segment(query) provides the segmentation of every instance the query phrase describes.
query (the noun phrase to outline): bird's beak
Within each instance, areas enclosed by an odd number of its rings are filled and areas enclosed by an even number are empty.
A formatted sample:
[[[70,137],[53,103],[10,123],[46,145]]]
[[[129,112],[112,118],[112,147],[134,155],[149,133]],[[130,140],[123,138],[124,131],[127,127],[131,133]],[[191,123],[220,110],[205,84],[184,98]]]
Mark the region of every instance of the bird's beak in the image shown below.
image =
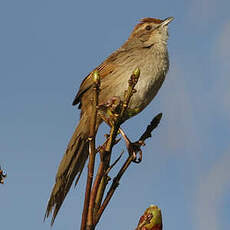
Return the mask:
[[[174,17],[169,17],[165,19],[160,25],[161,26],[165,26],[169,24],[170,22],[174,20]]]

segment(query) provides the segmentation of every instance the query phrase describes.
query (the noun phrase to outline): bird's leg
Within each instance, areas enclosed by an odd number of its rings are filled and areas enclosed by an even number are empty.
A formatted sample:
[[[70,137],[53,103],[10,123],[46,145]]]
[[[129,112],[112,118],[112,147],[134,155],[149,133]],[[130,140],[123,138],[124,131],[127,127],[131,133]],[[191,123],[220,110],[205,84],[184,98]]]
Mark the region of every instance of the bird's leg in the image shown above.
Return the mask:
[[[134,154],[133,155],[134,159],[133,162],[138,163],[140,163],[142,159],[142,152],[140,148],[142,146],[146,144],[142,141],[139,141],[132,143],[127,136],[124,131],[120,128],[119,127],[119,132],[125,140],[127,149],[130,155]],[[104,122],[111,127],[111,124],[107,118],[101,114],[100,115],[101,117]],[[117,141],[116,139],[116,145],[120,140],[119,138]],[[101,145],[97,150],[98,153],[101,147]],[[140,156],[137,160],[137,155],[139,153]]]

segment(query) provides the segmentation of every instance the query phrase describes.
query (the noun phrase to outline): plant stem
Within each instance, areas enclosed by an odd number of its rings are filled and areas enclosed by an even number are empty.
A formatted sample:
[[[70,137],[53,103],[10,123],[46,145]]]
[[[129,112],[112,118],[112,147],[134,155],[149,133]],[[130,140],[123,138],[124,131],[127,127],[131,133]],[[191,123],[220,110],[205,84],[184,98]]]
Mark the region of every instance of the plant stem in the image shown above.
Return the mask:
[[[127,108],[129,104],[131,98],[134,92],[134,88],[138,80],[140,75],[140,71],[138,67],[133,73],[130,78],[128,84],[128,88],[125,92],[124,98],[124,102],[122,106],[121,111],[117,116],[117,117],[112,125],[110,132],[109,138],[104,149],[102,150],[101,154],[102,156],[101,161],[104,161],[102,166],[100,167],[103,167],[103,172],[104,172],[109,168],[110,164],[111,155],[112,149],[116,141],[115,140],[119,130],[120,126],[123,121],[124,116]],[[100,207],[101,205],[102,199],[104,195],[105,189],[108,183],[108,176],[106,175],[105,174],[102,178],[100,174],[100,177],[98,176],[97,184],[100,180],[100,185],[96,184],[99,188],[96,195],[96,206],[95,204],[96,209],[95,211],[103,209],[103,212],[108,203],[112,196],[114,191],[112,193],[111,197],[103,202],[104,206],[105,207]],[[99,215],[96,211],[96,218],[94,222],[95,226],[97,224],[100,218],[102,213]],[[111,187],[115,187],[115,181]],[[129,164],[128,165],[130,164],[132,160],[131,160]]]
[[[111,199],[113,195],[119,184],[119,182],[121,178],[131,163],[134,159],[135,158],[133,154],[131,154],[126,160],[125,162],[119,171],[116,177],[114,177],[113,182],[99,210],[98,209],[97,215],[95,219],[95,225],[99,222],[100,218]],[[151,122],[150,125],[148,125],[145,131],[136,143],[141,142],[143,143],[146,139],[151,137],[151,133],[158,125],[162,117],[162,113],[160,113],[154,117]]]
[[[82,216],[81,230],[85,230],[85,229],[89,230],[93,230],[94,229],[93,222],[93,210],[94,208],[92,203],[90,203],[90,199],[91,189],[93,179],[95,162],[95,155],[96,151],[95,144],[95,135],[97,116],[97,111],[98,99],[100,83],[100,78],[97,71],[95,71],[93,75],[94,85],[94,96],[92,100],[92,118],[90,121],[89,145],[89,154],[88,173],[86,186],[85,195],[84,206]]]
[[[133,160],[133,155],[132,155],[130,156],[129,156],[122,167],[117,175],[113,180],[113,182],[100,208],[98,211],[95,221],[95,225],[97,224],[100,219],[100,218],[108,204],[112,197],[115,191],[119,184],[119,182],[122,176]]]

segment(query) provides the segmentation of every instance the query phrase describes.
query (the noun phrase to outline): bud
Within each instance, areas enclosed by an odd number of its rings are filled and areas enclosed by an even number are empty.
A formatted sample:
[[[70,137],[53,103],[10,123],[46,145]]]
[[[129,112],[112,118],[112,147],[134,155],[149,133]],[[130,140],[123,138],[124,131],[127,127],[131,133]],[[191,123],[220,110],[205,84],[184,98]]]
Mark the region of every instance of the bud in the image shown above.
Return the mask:
[[[133,74],[136,75],[134,76],[138,78],[140,74],[140,69],[137,67],[133,72]]]
[[[94,83],[97,83],[95,84],[100,85],[100,76],[97,70],[95,70],[93,74],[93,79]]]
[[[150,205],[150,207],[146,209],[145,213],[142,215],[139,221],[138,227],[140,227],[136,229],[145,230],[162,230],[162,220],[161,209],[154,205]]]

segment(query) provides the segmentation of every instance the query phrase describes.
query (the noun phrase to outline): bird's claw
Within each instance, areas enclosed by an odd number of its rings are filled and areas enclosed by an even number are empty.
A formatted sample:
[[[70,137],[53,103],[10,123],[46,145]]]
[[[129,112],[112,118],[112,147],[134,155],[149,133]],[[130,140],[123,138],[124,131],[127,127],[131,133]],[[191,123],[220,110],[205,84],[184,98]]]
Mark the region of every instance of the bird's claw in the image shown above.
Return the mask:
[[[138,142],[131,143],[133,142],[128,143],[127,147],[128,149],[129,154],[133,156],[133,160],[131,160],[135,163],[140,163],[142,160],[142,153],[141,146],[145,145],[144,144],[144,142],[136,141]]]
[[[119,130],[124,139],[126,143],[126,145],[129,155],[133,157],[133,160],[131,160],[135,163],[140,163],[142,160],[142,153],[141,146],[144,146],[145,145],[144,141],[140,140],[133,143],[133,141],[132,143],[121,128]],[[136,156],[139,154],[139,157]]]

